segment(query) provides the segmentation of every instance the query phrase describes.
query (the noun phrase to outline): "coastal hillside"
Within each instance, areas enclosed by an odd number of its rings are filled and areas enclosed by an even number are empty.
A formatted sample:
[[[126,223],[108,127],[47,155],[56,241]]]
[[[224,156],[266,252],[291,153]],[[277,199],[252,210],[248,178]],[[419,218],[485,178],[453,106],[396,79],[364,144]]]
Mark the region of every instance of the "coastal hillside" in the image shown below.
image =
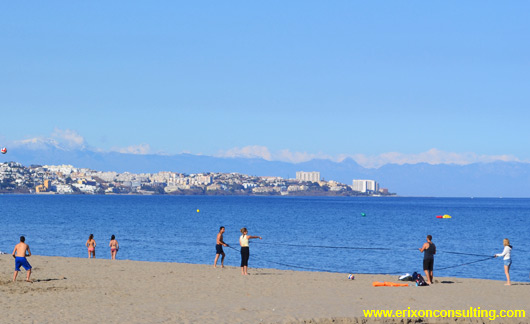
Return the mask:
[[[35,164],[42,165],[51,165],[70,164],[77,167],[105,171],[140,173],[153,173],[161,171],[169,171],[185,173],[220,172],[228,173],[234,172],[256,176],[278,176],[286,179],[295,177],[297,171],[319,171],[325,180],[334,180],[350,185],[353,179],[374,179],[383,187],[403,196],[478,197],[530,197],[530,163],[510,162],[477,163],[466,165],[444,164],[433,165],[424,163],[399,165],[395,164],[388,164],[378,168],[364,168],[351,159],[346,159],[340,162],[318,159],[300,163],[278,162],[255,158],[226,158],[189,154],[163,155],[149,154],[145,155],[110,152],[99,152],[88,149],[78,150],[70,150],[50,145],[45,147],[34,148],[21,146],[10,150],[7,154],[1,156],[0,162],[15,161],[27,166]]]

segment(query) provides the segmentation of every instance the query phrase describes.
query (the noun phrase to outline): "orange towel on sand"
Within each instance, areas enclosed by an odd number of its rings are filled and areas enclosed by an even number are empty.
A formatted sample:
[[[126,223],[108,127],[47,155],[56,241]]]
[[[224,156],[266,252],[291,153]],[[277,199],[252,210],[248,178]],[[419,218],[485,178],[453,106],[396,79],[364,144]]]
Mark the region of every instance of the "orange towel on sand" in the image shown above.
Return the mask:
[[[391,287],[408,287],[408,284],[401,283],[385,282],[373,282],[373,286],[376,287],[380,287],[384,286]]]

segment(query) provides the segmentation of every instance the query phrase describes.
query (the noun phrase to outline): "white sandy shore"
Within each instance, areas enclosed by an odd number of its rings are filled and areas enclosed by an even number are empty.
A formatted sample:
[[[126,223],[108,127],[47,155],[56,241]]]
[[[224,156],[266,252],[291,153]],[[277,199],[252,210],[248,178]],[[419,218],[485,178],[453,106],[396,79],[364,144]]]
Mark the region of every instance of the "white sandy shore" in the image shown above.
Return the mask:
[[[517,283],[509,287],[500,281],[453,278],[434,278],[440,283],[427,287],[416,287],[411,283],[408,288],[372,287],[372,281],[398,281],[394,276],[357,275],[355,281],[348,280],[346,274],[289,271],[249,268],[250,276],[242,276],[238,267],[216,268],[208,265],[146,262],[135,261],[32,256],[28,259],[34,268],[32,276],[34,283],[25,283],[25,271],[20,272],[16,283],[12,282],[14,263],[12,255],[0,255],[0,295],[1,323],[417,323],[450,323],[456,319],[396,319],[374,320],[364,317],[363,309],[391,309],[438,310],[479,308],[489,310],[522,309],[527,313],[526,318],[498,319],[492,322],[488,319],[459,319],[458,322],[475,323],[530,323],[530,283]]]

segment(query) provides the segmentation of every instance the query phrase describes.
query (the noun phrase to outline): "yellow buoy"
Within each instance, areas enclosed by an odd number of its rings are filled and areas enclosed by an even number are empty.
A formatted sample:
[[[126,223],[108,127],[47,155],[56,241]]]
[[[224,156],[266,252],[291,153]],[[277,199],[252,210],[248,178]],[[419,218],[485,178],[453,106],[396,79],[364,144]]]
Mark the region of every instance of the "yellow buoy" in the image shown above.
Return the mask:
[[[199,211],[201,210],[197,209],[197,213],[201,212]]]
[[[442,216],[444,217],[442,218],[452,218],[450,215],[446,214]]]

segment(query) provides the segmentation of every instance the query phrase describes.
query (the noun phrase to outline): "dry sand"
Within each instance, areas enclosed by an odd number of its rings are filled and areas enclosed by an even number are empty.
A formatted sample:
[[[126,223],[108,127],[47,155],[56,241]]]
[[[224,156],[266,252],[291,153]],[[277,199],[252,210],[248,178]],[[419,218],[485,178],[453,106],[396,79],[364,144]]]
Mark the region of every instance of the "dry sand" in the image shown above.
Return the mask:
[[[373,320],[363,316],[363,309],[439,309],[468,309],[475,306],[484,309],[523,309],[528,314],[526,318],[489,320],[485,319],[459,319],[458,323],[530,323],[530,283],[516,283],[508,288],[503,281],[452,278],[435,278],[439,283],[426,287],[417,287],[411,283],[408,288],[372,287],[372,281],[397,281],[396,276],[357,275],[354,281],[348,280],[346,274],[289,271],[249,268],[250,276],[242,276],[238,267],[217,268],[207,265],[129,261],[125,260],[90,259],[33,256],[28,259],[33,266],[32,283],[25,282],[26,271],[20,271],[16,284],[12,282],[14,260],[11,255],[0,255],[0,307],[2,311],[0,323],[454,323],[455,319],[448,318],[442,319],[426,318]]]

